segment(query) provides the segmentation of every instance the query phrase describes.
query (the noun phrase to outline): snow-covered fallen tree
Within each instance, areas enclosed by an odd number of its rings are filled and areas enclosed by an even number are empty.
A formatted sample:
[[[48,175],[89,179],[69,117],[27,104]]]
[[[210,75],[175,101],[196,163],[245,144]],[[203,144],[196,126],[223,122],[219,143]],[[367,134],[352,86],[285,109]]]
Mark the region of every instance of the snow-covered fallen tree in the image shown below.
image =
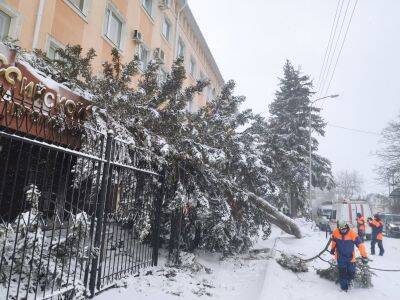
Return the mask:
[[[64,49],[58,50],[60,59],[52,61],[39,51],[32,53],[21,52],[18,58],[30,64],[42,74],[60,82],[72,90],[88,96],[98,108],[94,109],[93,117],[87,125],[101,131],[113,129],[119,138],[131,141],[132,146],[144,148],[154,155],[153,166],[160,171],[163,167],[166,173],[166,192],[163,210],[162,242],[171,239],[169,231],[172,218],[176,212],[182,212],[181,238],[177,239],[184,250],[192,251],[197,248],[230,253],[247,251],[262,227],[266,236],[270,233],[270,225],[274,224],[291,235],[301,238],[301,231],[294,221],[280,211],[289,205],[287,195],[295,194],[299,209],[306,210],[304,193],[307,180],[304,169],[307,165],[308,155],[305,150],[306,118],[294,118],[290,113],[302,115],[309,112],[311,85],[307,76],[302,77],[289,63],[285,68],[285,76],[280,85],[283,90],[278,92],[273,107],[274,120],[265,119],[249,110],[240,109],[246,97],[234,95],[235,82],[229,80],[220,90],[218,95],[208,101],[206,106],[195,113],[188,113],[187,107],[197,94],[201,93],[209,82],[201,80],[191,86],[184,86],[186,76],[183,58],[177,59],[166,79],[160,80],[160,62],[152,61],[134,88],[130,83],[137,74],[137,58],[123,65],[119,52],[115,48],[112,52],[112,61],[104,63],[102,74],[93,74],[91,63],[96,54],[92,49],[85,55],[80,46],[68,46]],[[314,178],[315,182],[329,182],[329,161],[321,171],[313,174],[325,179]],[[323,124],[317,110],[313,110],[313,128],[323,135]],[[75,172],[74,184],[86,179],[92,169],[84,167],[82,173]],[[291,90],[300,90],[303,94],[299,102],[289,94]],[[296,108],[292,113],[286,109],[294,100]],[[129,212],[119,212],[123,217],[130,216]],[[286,84],[293,84],[293,89],[286,90]],[[296,187],[293,192],[289,188],[294,181]],[[176,201],[178,187],[180,195],[185,194]],[[286,77],[292,77],[296,80],[289,82]],[[321,170],[321,166],[315,166],[315,170]],[[286,126],[290,120],[293,126]],[[313,141],[314,149],[318,141]],[[151,230],[146,230],[146,234],[151,234]],[[125,157],[128,164],[131,158]]]
[[[294,220],[290,218],[278,210],[277,208],[270,204],[264,199],[256,195],[251,193],[249,196],[249,200],[254,202],[261,209],[265,211],[266,218],[273,224],[277,226],[287,233],[293,235],[298,238],[302,238],[301,231],[299,227],[294,221]]]

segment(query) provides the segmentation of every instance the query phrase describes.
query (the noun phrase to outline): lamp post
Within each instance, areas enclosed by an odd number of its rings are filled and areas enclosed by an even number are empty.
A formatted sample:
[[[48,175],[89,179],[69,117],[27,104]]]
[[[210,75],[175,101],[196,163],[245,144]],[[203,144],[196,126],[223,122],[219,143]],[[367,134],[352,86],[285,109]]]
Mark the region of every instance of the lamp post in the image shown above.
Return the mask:
[[[311,207],[312,205],[311,195],[312,183],[312,110],[313,104],[317,102],[318,101],[330,98],[336,98],[340,96],[338,94],[334,94],[332,95],[331,95],[315,99],[316,100],[311,101],[310,105],[309,114],[309,203]]]

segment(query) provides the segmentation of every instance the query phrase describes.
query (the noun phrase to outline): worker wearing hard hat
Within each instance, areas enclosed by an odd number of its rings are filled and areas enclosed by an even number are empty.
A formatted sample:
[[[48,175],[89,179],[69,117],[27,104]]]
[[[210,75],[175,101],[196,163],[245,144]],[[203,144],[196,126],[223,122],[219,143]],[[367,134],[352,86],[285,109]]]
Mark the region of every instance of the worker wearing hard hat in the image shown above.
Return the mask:
[[[383,256],[384,252],[383,243],[382,238],[383,240],[383,223],[379,217],[379,215],[375,214],[374,219],[370,218],[367,219],[369,225],[372,229],[371,238],[371,254],[375,256],[375,246],[377,242],[380,251],[379,252],[379,256]]]
[[[366,229],[365,224],[366,223],[364,217],[361,213],[357,213],[357,220],[356,218],[357,226],[357,232],[359,236],[362,241],[363,242],[364,242],[364,238]]]
[[[342,290],[347,291],[351,282],[355,276],[355,255],[354,246],[356,246],[360,253],[365,264],[368,262],[368,256],[366,252],[365,247],[361,239],[356,232],[352,230],[346,222],[342,221],[337,221],[337,228],[333,232],[331,238],[331,248],[330,253],[335,256],[337,262],[339,274],[339,280],[340,286]]]

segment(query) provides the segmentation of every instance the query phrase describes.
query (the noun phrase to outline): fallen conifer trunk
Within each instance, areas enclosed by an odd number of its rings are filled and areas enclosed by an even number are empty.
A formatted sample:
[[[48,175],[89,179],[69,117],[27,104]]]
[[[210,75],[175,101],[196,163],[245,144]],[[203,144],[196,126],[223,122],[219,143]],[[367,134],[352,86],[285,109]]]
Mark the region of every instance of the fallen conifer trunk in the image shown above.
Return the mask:
[[[301,230],[300,229],[293,219],[290,218],[281,212],[276,208],[269,203],[264,199],[258,196],[253,193],[248,192],[249,198],[254,204],[265,211],[268,219],[271,223],[277,226],[287,233],[293,235],[297,238],[302,238]]]

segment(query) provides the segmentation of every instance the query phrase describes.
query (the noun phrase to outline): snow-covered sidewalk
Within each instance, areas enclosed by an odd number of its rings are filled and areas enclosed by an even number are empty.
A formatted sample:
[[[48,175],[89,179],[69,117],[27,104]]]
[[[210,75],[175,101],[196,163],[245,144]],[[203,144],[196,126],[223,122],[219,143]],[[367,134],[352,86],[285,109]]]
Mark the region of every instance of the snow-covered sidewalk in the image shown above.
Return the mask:
[[[280,229],[274,228],[270,238],[265,241],[260,240],[254,248],[259,250],[247,255],[238,256],[224,260],[220,260],[218,255],[211,255],[207,253],[198,253],[197,263],[207,268],[201,268],[197,271],[171,268],[165,266],[143,270],[140,276],[126,279],[126,288],[111,289],[94,298],[100,300],[116,299],[121,300],[135,299],[140,300],[173,300],[183,299],[187,300],[210,299],[237,300],[247,299],[252,300],[268,300],[303,299],[311,300],[318,299],[381,299],[390,300],[399,299],[400,285],[400,272],[381,272],[377,271],[372,280],[374,287],[370,289],[359,289],[355,288],[346,293],[340,291],[338,286],[327,280],[320,278],[313,268],[329,268],[328,263],[318,260],[309,263],[309,272],[296,274],[283,268],[273,259],[268,257],[275,256],[267,250],[276,247],[275,257],[279,257],[279,251],[284,251],[289,254],[294,254],[307,258],[315,255],[326,245],[327,241],[324,233],[313,229],[310,223],[299,221],[304,234],[304,239],[297,239],[284,233]],[[384,238],[384,245],[386,249],[385,257],[372,256],[371,266],[381,268],[400,269],[400,239],[394,239]],[[324,258],[331,259],[330,255],[326,253]],[[365,243],[369,251],[369,242]]]
[[[179,269],[163,266],[146,269],[141,271],[139,277],[133,277],[120,282],[127,287],[114,288],[99,295],[94,299],[99,300],[108,300],[112,299],[125,300],[174,300],[183,299],[187,300],[210,299],[227,299],[231,300],[254,299],[258,299],[262,291],[268,260],[265,258],[270,254],[264,253],[256,255],[245,255],[223,260],[220,260],[219,255],[211,255],[208,253],[199,253],[196,261],[206,268],[198,271],[193,271],[193,269]],[[164,265],[162,260],[160,265]]]

